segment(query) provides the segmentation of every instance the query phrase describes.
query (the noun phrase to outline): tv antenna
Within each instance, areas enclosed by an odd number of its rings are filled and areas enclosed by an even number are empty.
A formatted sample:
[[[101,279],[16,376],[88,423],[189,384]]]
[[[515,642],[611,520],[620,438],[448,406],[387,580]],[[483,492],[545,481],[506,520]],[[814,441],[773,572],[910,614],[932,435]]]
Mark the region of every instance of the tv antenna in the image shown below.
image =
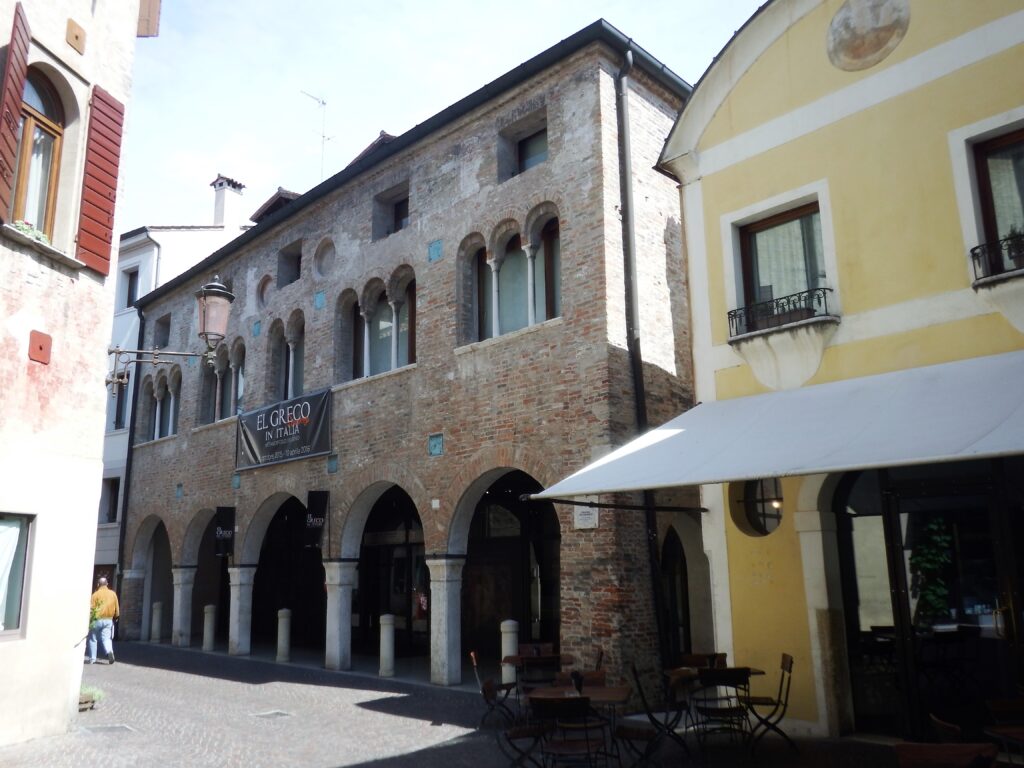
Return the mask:
[[[326,108],[327,102],[323,99],[308,92],[300,89],[300,92],[315,101],[316,101],[321,111],[322,123],[321,131],[320,135],[321,139],[321,182],[324,178],[324,169],[325,147],[326,141],[333,137],[326,136]]]

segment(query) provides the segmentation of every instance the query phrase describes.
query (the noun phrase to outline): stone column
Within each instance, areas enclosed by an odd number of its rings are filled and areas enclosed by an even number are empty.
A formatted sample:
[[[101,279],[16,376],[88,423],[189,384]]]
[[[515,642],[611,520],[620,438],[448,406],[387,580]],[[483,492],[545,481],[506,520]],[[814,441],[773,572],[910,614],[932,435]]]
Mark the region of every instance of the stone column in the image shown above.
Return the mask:
[[[536,322],[535,268],[535,262],[536,248],[531,244],[523,243],[522,248],[526,256],[527,264],[527,290],[528,312],[528,325],[533,326]]]
[[[222,388],[224,384],[223,379],[224,370],[218,369],[214,371],[216,384],[215,386],[214,421],[218,421],[222,418],[221,407]]]
[[[236,415],[238,410],[238,367],[234,362],[229,365],[230,389],[230,396],[229,403],[231,412],[228,416]]]
[[[191,646],[192,594],[196,571],[196,566],[183,567],[172,568],[173,586],[173,610],[172,645],[183,647]]]
[[[390,303],[392,311],[391,359],[391,370],[395,370],[399,367],[398,363],[399,347],[399,320],[401,308],[404,302],[400,300],[396,300]]]
[[[249,655],[251,648],[252,591],[256,565],[244,565],[228,568],[230,584],[229,653],[233,655]]]
[[[461,683],[461,597],[462,571],[466,556],[449,556],[441,555],[426,558],[431,580],[430,628],[431,634],[431,683],[443,685],[457,685]]]
[[[287,390],[285,394],[286,400],[295,397],[295,342],[286,340],[287,351],[288,383]]]
[[[161,434],[162,408],[163,400],[162,396],[157,396],[154,412],[154,421],[152,435],[152,439],[157,439],[162,436]]]
[[[119,599],[122,611],[119,629],[119,633],[126,640],[140,640],[142,636],[143,600],[146,571],[141,569],[125,569],[122,574]]]
[[[492,337],[496,338],[501,335],[500,326],[500,296],[499,285],[500,263],[495,260],[488,261],[492,271],[492,283],[491,287],[492,299]]]
[[[348,670],[352,667],[351,641],[352,599],[356,581],[358,560],[347,560],[345,561],[325,562],[327,594],[325,663],[327,669]]]
[[[363,376],[367,377],[371,375],[370,359],[370,325],[373,317],[365,312],[361,312],[363,319]]]

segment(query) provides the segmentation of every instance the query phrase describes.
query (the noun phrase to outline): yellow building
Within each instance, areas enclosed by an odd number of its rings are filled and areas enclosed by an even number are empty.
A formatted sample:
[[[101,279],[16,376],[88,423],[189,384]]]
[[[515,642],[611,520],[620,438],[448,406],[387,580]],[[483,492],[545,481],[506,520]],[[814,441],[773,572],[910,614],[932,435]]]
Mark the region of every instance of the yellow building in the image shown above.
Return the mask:
[[[693,353],[700,406],[544,492],[551,497],[699,484],[705,508],[699,530],[708,563],[714,648],[734,663],[766,669],[760,692],[773,692],[782,651],[796,657],[786,728],[790,734],[835,734],[853,731],[923,734],[931,713],[979,734],[987,700],[1015,694],[1024,679],[1024,376],[1024,4],[1019,0],[772,0],[740,29],[698,83],[665,144],[660,167],[679,179],[690,283]]]

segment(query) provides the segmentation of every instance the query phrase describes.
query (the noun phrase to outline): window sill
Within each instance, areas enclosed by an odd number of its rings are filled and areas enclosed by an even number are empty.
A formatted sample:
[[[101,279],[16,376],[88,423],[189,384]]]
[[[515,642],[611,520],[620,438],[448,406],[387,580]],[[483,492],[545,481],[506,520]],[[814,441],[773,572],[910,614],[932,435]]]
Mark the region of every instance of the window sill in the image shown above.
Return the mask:
[[[179,435],[173,434],[154,439],[149,439],[141,443],[137,443],[135,447],[139,448],[173,440]]]
[[[86,264],[66,254],[53,246],[34,239],[10,225],[4,224],[0,229],[0,233],[6,238],[14,241],[35,251],[44,256],[73,269],[79,270],[86,268]]]
[[[389,377],[402,374],[417,369],[417,363],[413,363],[394,369],[369,376],[362,377],[331,386],[331,391],[336,392],[357,385],[367,382],[380,380]]]
[[[117,521],[113,522],[98,522],[98,529],[117,529],[120,527],[120,523]]]
[[[466,354],[487,348],[494,345],[532,333],[538,332],[542,329],[559,325],[564,322],[563,317],[559,316],[502,335],[478,341],[470,342],[454,349],[456,355]]]
[[[1024,266],[1013,270],[1004,271],[998,274],[977,279],[972,283],[972,287],[975,291],[1020,278],[1024,278]]]
[[[237,415],[232,415],[206,424],[202,424],[192,428],[189,433],[194,434],[210,430],[223,425],[237,421]]]

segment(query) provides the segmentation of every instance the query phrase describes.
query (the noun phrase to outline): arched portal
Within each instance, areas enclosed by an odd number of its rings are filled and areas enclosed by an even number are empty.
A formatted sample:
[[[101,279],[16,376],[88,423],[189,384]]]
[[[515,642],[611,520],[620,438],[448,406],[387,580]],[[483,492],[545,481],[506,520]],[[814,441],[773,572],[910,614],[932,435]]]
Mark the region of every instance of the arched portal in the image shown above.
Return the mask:
[[[164,523],[154,516],[147,519],[140,527],[134,550],[132,568],[144,572],[145,576],[143,588],[141,639],[159,642],[170,639],[173,622],[173,594],[172,560],[169,537]],[[153,622],[154,606],[157,602],[161,606],[159,623]]]
[[[202,534],[197,545],[195,578],[192,591],[191,624],[192,635],[201,639],[205,620],[205,606],[215,605],[214,643],[218,647],[226,645],[228,640],[230,608],[230,581],[228,572],[229,558],[229,549],[223,546],[219,547],[216,540],[217,518],[209,510],[200,515],[207,523],[201,528]],[[198,519],[194,525],[202,522]]]
[[[264,645],[276,643],[279,609],[291,609],[291,647],[323,651],[324,646],[326,601],[325,575],[319,542],[307,527],[307,508],[296,497],[288,496],[280,505],[270,522],[263,538],[253,584],[251,638],[254,644]]]
[[[681,540],[673,528],[669,528],[662,547],[661,564],[661,574],[663,586],[663,594],[667,608],[666,615],[669,625],[670,658],[677,658],[680,654],[692,652],[692,639],[690,625],[689,589],[686,559]]]
[[[395,654],[402,656],[429,654],[430,622],[429,606],[430,578],[425,562],[423,528],[415,504],[407,493],[398,486],[390,486],[376,501],[370,511],[363,531],[358,568],[358,586],[353,597],[353,649],[361,653],[376,653],[379,647],[379,621],[381,615],[390,614],[395,617]]]
[[[476,505],[470,527],[466,562],[463,572],[462,608],[462,642],[464,648],[475,649],[491,658],[500,658],[500,623],[508,618],[519,621],[519,642],[551,642],[558,646],[560,631],[560,530],[554,507],[550,503],[522,502],[521,495],[539,492],[543,487],[528,474],[519,470],[511,470],[498,477],[483,493]]]

